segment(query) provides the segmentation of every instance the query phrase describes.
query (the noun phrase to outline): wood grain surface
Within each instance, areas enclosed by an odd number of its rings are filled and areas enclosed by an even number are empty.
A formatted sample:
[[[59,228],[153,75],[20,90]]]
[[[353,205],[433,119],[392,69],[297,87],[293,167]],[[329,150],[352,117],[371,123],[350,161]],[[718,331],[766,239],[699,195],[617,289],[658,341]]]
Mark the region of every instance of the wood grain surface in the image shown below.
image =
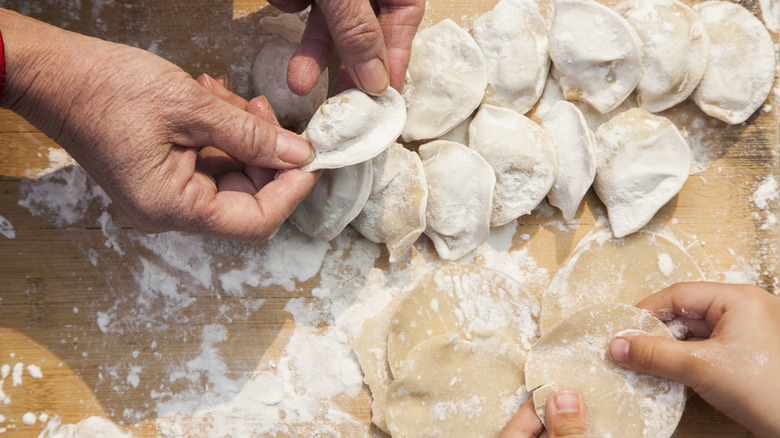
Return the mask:
[[[250,375],[256,370],[275,366],[296,325],[284,308],[291,298],[310,300],[319,276],[296,284],[292,291],[276,286],[257,288],[252,297],[265,300],[262,305],[232,319],[224,314],[224,309],[247,308],[248,297],[231,296],[214,286],[193,297],[193,303],[164,322],[153,309],[137,309],[139,265],[159,257],[110,205],[107,210],[114,220],[108,230],[99,222],[103,210],[97,201],[85,202],[84,211],[74,223],[60,224],[49,214],[36,215],[18,203],[25,189],[48,175],[67,176],[70,168],[50,170],[50,154],[59,147],[17,115],[0,110],[0,214],[14,226],[15,238],[0,237],[0,365],[22,363],[40,365],[44,378],[34,379],[25,371],[23,385],[13,386],[8,376],[1,388],[11,401],[0,406],[2,437],[39,436],[44,424],[24,425],[21,417],[28,412],[58,417],[66,425],[95,415],[108,418],[140,437],[161,435],[155,423],[155,391],[168,376],[171,356],[184,363],[202,353],[201,334],[212,321],[219,321],[227,330],[217,348],[232,376]],[[686,131],[702,156],[702,171],[690,177],[679,195],[664,207],[653,221],[696,237],[713,263],[717,281],[745,279],[778,293],[778,225],[768,225],[767,215],[780,213],[777,200],[761,210],[752,199],[759,184],[771,177],[780,180],[778,96],[774,91],[766,105],[742,125],[729,126],[703,115],[690,101],[663,113]],[[0,5],[66,29],[147,49],[172,61],[192,75],[228,73],[238,93],[252,98],[248,74],[262,32],[258,19],[275,11],[264,2],[249,0],[130,1],[126,0],[0,0]],[[537,264],[553,273],[603,215],[604,207],[591,191],[577,214],[577,224],[563,228],[539,212],[519,219],[514,248],[526,248]],[[751,434],[695,397],[691,398],[675,437],[743,437]],[[495,1],[462,0],[429,0],[424,25],[447,17],[463,24],[494,5]],[[204,248],[216,248],[211,265],[217,273],[244,253],[263,253],[262,245],[253,247],[207,239]],[[360,394],[341,402],[341,408],[368,425],[370,421],[370,392],[364,387]],[[146,310],[150,318],[127,318],[120,330],[104,330],[100,316],[111,309],[131,315]],[[114,373],[127,373],[127,363],[144,363],[140,380],[109,378]],[[760,18],[758,1],[744,4]],[[387,269],[387,253],[383,253],[377,267]],[[120,243],[121,253],[109,244]]]

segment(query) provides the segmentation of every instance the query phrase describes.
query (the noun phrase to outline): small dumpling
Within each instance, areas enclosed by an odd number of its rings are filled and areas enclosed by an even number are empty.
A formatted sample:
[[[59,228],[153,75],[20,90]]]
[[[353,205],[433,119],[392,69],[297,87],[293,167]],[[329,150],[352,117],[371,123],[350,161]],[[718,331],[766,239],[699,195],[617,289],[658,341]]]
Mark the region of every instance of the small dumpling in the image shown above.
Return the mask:
[[[405,103],[401,95],[389,86],[382,95],[372,96],[358,89],[350,89],[328,99],[317,111],[311,119],[303,135],[312,145],[316,152],[315,160],[301,168],[308,171],[343,167],[369,160],[389,147],[400,135],[406,119]]]
[[[371,160],[354,165],[333,169],[326,169],[322,174],[308,195],[293,212],[289,219],[292,224],[306,234],[324,241],[329,241],[336,237],[361,211],[370,194],[373,177]]]
[[[513,110],[489,105],[482,105],[471,124],[469,129],[470,147],[480,153],[491,166],[495,174],[496,183],[494,192],[490,225],[494,227],[504,225],[519,217],[530,213],[545,197],[555,181],[557,166],[556,151],[547,133],[538,125],[526,117]]]
[[[418,152],[421,157],[428,187],[428,200],[426,208],[426,228],[425,233],[433,242],[440,257],[446,260],[460,259],[486,241],[489,235],[493,196],[493,192],[496,181],[492,168],[478,152],[462,144],[442,140],[438,140],[420,146]]]
[[[599,127],[595,132],[598,148],[599,161],[593,188],[607,208],[610,225],[615,237],[622,237],[637,231],[646,225],[661,208],[680,191],[688,177],[691,165],[691,149],[675,125],[667,119],[638,108],[621,113]]]
[[[639,106],[652,112],[659,112],[669,108],[685,100],[694,90],[699,83],[708,62],[709,50],[709,38],[705,28],[693,10],[679,0],[631,0],[626,9],[622,11],[623,15],[633,26],[643,43],[645,56],[644,60],[645,72],[637,87],[637,97]]]
[[[407,149],[395,142],[383,153],[372,159],[373,175],[373,183],[370,195],[360,214],[353,220],[352,225],[364,236],[374,242],[387,244],[389,252],[389,262],[394,263],[409,252],[414,243],[426,228],[425,211],[428,195],[428,189],[421,160],[418,154]]]
[[[542,93],[549,67],[548,30],[539,10],[539,6],[532,0],[501,0],[494,8],[477,18],[472,25],[471,33],[485,56],[487,63],[488,79],[487,88],[483,103],[512,109],[522,114],[531,109]]]
[[[629,96],[644,74],[642,59],[643,54],[641,40],[631,25],[616,12],[606,6],[591,0],[558,0],[556,7],[550,38],[550,55],[554,64],[560,72],[560,85],[566,100],[581,100],[587,102],[600,112],[605,113],[615,108]]]
[[[704,112],[729,124],[736,124],[744,122],[759,108],[768,97],[775,79],[776,60],[773,41],[769,33],[760,20],[746,9],[738,4],[725,1],[708,1],[694,6],[694,10],[698,13],[710,37],[709,62],[699,85],[693,93],[693,100]]]
[[[565,101],[558,101],[550,107],[542,119],[541,126],[548,134],[557,151],[558,167],[554,183],[547,196],[550,204],[558,208],[562,211],[565,220],[569,221],[574,218],[579,205],[592,184],[595,177],[597,164],[595,136],[588,126],[582,112],[572,103]]]
[[[299,96],[290,91],[287,84],[287,64],[298,46],[297,41],[274,35],[268,35],[261,38],[262,46],[256,57],[251,70],[252,85],[255,93],[265,97],[273,109],[280,124],[286,128],[300,132],[318,108],[327,98],[328,86],[328,76],[327,69],[322,73],[312,91],[307,96]],[[297,22],[304,26],[297,17],[289,14],[284,14],[288,21]],[[295,35],[295,30],[290,30],[285,34],[292,39]],[[283,32],[277,29],[280,25],[276,25],[272,28],[278,32]]]
[[[435,25],[422,30],[414,38],[404,93],[407,103],[408,117],[402,136],[405,142],[435,138],[445,133],[467,118],[479,105],[484,95],[487,82],[487,65],[484,55],[471,35],[448,18]]]

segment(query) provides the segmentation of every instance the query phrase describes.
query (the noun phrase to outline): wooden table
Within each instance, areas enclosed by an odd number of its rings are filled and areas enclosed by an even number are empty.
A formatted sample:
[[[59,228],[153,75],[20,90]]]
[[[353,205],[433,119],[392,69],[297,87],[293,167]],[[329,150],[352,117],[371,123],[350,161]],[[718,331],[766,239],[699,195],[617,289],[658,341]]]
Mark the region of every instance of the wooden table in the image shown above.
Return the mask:
[[[130,227],[112,206],[106,208],[95,198],[74,207],[76,221],[64,225],[60,214],[35,214],[18,203],[31,187],[41,186],[41,178],[78,178],[72,169],[45,171],[57,156],[57,145],[16,115],[0,110],[0,214],[14,226],[15,238],[0,237],[0,365],[39,365],[44,378],[33,379],[25,368],[21,385],[13,386],[9,375],[1,389],[11,398],[8,404],[0,403],[2,436],[37,436],[44,426],[41,422],[26,426],[21,419],[26,412],[56,416],[67,425],[91,416],[108,417],[139,436],[157,436],[161,432],[155,424],[160,393],[171,394],[170,373],[186,368],[187,362],[206,353],[203,336],[214,321],[226,330],[213,346],[230,376],[250,376],[258,370],[274,369],[296,327],[285,307],[292,297],[315,303],[312,294],[324,272],[286,288],[278,285],[254,288],[250,295],[228,294],[216,275],[250,256],[263,257],[265,248],[200,239],[202,249],[213,252],[207,266],[202,255],[189,260],[175,248],[159,249]],[[768,226],[767,215],[780,213],[777,200],[761,210],[751,198],[760,184],[772,176],[780,180],[778,144],[778,96],[773,93],[765,108],[743,125],[727,126],[704,116],[689,102],[665,114],[686,130],[699,153],[707,155],[702,172],[690,177],[681,193],[660,211],[655,221],[696,236],[714,264],[717,280],[745,279],[778,293],[778,225]],[[71,30],[148,49],[176,63],[193,75],[228,73],[240,94],[251,97],[248,72],[256,50],[260,17],[272,12],[264,2],[251,0],[170,2],[166,1],[88,0],[52,3],[44,0],[6,0],[2,5]],[[520,219],[515,236],[528,235],[531,239],[516,238],[513,250],[526,248],[537,264],[553,273],[603,214],[603,206],[591,192],[578,213],[578,226],[561,227],[559,213],[551,218],[537,213]],[[750,436],[745,430],[695,397],[690,401],[676,437],[727,437]],[[425,24],[448,16],[461,23],[495,3],[475,0],[430,0]],[[365,425],[370,422],[370,396],[366,387],[356,397],[340,398],[340,406]],[[154,305],[143,307],[144,294],[153,289],[173,291],[168,299],[149,298]],[[189,383],[194,388],[209,392],[209,379]],[[173,288],[152,287],[154,280],[174,281]],[[157,266],[168,270],[156,276],[143,277]],[[161,254],[178,254],[183,260],[161,260]],[[387,270],[386,251],[376,264]],[[182,309],[158,309],[158,305],[179,305]],[[214,272],[214,278],[198,278],[202,272]],[[760,16],[757,1],[748,6]],[[707,129],[693,128],[694,122],[703,124]]]

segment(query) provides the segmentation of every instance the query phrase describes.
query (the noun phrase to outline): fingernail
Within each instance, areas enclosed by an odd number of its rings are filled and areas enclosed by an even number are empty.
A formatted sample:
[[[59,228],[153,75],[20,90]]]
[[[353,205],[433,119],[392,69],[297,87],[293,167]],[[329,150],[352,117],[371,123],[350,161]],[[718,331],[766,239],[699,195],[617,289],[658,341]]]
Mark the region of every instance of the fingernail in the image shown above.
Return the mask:
[[[280,160],[293,165],[304,165],[311,161],[314,157],[314,151],[310,144],[298,136],[279,133],[276,139],[276,150],[277,156]]]
[[[378,58],[374,58],[355,66],[355,73],[363,90],[369,93],[379,93],[387,88],[389,81],[389,76],[382,61]]]
[[[580,409],[580,405],[579,398],[578,394],[572,391],[566,390],[561,390],[556,393],[555,402],[556,410],[560,413],[577,413]]]
[[[620,363],[628,363],[629,347],[630,343],[628,339],[618,337],[618,338],[613,339],[609,346],[609,353],[612,359]]]
[[[213,90],[213,82],[211,81],[215,80],[209,76],[210,75],[204,73],[200,76],[201,82],[201,83],[205,88]]]

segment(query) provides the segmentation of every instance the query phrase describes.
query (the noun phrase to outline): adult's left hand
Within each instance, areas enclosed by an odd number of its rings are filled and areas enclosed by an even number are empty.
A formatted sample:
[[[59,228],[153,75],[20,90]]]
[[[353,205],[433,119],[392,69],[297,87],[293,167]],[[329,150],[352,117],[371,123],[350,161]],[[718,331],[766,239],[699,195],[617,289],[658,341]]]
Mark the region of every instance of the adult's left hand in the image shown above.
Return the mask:
[[[533,397],[529,398],[504,428],[501,438],[535,438],[539,437],[554,438],[588,438],[588,423],[585,405],[577,393],[569,390],[561,390],[549,396],[545,408],[546,429],[534,411]]]

